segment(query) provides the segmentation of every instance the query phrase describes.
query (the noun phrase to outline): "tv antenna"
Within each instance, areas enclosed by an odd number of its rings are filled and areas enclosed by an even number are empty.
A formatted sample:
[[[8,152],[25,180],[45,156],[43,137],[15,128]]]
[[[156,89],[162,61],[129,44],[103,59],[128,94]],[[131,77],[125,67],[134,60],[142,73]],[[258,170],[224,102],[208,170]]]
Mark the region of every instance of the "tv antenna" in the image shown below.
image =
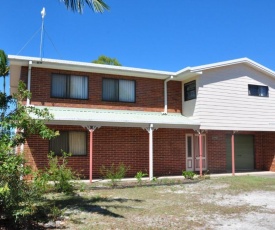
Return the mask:
[[[43,42],[44,28],[44,20],[46,13],[45,7],[44,6],[41,12],[42,20],[41,32],[40,47],[40,57],[42,63],[42,50]]]
[[[35,33],[30,39],[21,49],[16,55],[19,55],[21,52],[31,41],[38,33],[39,31],[41,32],[40,39],[40,47],[39,51],[40,51],[39,55],[40,57],[40,61],[37,63],[41,64],[42,63],[43,53],[44,37],[44,33],[47,37],[48,35],[48,38],[56,52],[60,57],[61,58],[62,58],[62,54],[61,56],[57,49],[49,35],[47,33],[46,29],[44,27],[44,19],[46,15],[46,11],[44,6],[41,11],[42,21],[42,25]]]

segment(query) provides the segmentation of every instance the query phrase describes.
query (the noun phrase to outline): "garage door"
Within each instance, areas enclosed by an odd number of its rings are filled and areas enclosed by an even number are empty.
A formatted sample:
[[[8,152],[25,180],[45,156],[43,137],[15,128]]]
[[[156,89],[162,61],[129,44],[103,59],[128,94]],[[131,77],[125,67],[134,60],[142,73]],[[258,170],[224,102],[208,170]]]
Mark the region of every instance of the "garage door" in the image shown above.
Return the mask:
[[[235,135],[235,169],[238,170],[254,170],[254,140],[253,135]],[[227,171],[231,171],[232,169],[232,161],[231,140],[231,134],[230,136],[228,135],[226,139],[226,161]]]

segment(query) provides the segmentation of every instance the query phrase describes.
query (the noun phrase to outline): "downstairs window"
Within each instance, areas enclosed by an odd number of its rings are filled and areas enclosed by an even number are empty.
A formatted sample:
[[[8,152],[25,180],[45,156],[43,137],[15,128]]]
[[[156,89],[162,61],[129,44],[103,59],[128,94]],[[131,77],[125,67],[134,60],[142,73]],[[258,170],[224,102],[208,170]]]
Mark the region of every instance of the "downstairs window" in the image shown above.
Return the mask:
[[[57,155],[62,155],[62,151],[67,152],[65,153],[70,153],[74,156],[82,155],[86,155],[87,154],[86,149],[87,144],[86,141],[86,132],[69,131],[65,132],[66,131],[61,131],[59,136],[56,137],[50,140],[50,151],[54,152]]]

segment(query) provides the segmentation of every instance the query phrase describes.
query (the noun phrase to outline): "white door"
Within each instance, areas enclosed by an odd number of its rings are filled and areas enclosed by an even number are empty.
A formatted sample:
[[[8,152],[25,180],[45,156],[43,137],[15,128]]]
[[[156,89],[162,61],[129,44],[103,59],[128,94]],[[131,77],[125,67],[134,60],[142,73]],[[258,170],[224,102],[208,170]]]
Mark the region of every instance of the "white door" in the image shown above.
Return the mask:
[[[195,171],[199,171],[200,169],[200,161],[199,144],[199,135],[195,135],[194,140],[194,147],[195,163]],[[202,134],[202,170],[206,170],[207,169],[206,158],[206,135],[204,134]]]
[[[186,171],[194,171],[194,149],[193,134],[186,134]]]

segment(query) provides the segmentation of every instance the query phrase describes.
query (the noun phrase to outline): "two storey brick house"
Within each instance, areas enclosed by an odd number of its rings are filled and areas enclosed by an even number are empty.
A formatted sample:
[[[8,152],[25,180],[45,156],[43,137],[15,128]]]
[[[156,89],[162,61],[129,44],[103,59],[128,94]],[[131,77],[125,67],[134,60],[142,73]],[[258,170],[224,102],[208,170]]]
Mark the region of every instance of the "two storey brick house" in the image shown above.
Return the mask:
[[[155,176],[180,175],[182,170],[220,172],[240,170],[275,170],[275,72],[247,58],[194,67],[188,67],[176,72],[170,72],[69,61],[17,56],[9,55],[11,94],[17,91],[18,80],[24,80],[32,94],[31,100],[25,103],[40,108],[48,108],[55,118],[46,124],[53,129],[60,131],[60,136],[50,141],[33,136],[28,139],[24,147],[29,162],[34,168],[43,169],[47,163],[47,153],[53,151],[58,155],[62,150],[73,153],[68,165],[88,178],[100,178],[100,166],[123,163],[131,168],[126,176],[132,177],[139,171],[147,172],[151,179]]]

